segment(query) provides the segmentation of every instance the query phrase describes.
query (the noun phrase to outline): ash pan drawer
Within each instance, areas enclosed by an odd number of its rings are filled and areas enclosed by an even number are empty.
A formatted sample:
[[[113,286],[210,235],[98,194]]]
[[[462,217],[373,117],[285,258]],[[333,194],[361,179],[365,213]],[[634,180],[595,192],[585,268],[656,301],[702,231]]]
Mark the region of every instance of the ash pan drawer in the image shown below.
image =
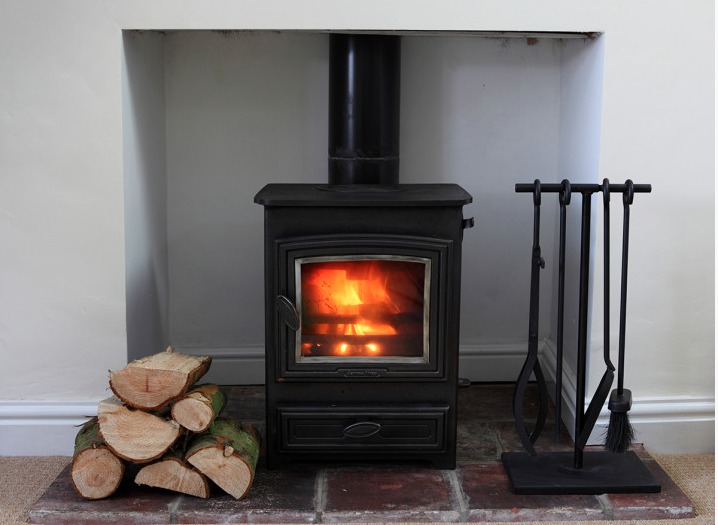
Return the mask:
[[[276,408],[279,426],[282,430],[281,449],[286,451],[317,450],[341,450],[348,451],[371,450],[401,450],[410,445],[413,450],[440,451],[444,450],[446,443],[446,424],[449,408],[445,405],[423,405],[396,405],[381,407],[296,406],[288,405],[281,405]]]

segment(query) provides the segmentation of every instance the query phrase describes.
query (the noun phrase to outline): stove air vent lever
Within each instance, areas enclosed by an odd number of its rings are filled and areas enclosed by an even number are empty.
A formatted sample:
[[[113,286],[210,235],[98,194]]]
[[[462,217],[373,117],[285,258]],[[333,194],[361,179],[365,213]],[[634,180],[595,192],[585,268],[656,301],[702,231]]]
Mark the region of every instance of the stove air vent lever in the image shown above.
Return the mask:
[[[276,302],[277,306],[277,310],[280,318],[291,330],[296,331],[300,329],[300,318],[295,306],[290,299],[283,295],[279,295]]]

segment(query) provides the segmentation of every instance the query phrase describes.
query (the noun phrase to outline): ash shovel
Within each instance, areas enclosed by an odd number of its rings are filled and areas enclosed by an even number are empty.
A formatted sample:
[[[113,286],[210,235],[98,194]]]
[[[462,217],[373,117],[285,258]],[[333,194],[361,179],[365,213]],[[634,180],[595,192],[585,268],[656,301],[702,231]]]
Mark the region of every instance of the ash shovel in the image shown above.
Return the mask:
[[[604,342],[603,357],[606,369],[584,416],[583,429],[575,438],[576,446],[583,450],[588,440],[613,384],[615,368],[610,359],[610,233],[610,187],[608,179],[604,179],[601,188],[603,196],[603,236],[604,240],[603,277],[604,307],[603,311],[604,321]]]

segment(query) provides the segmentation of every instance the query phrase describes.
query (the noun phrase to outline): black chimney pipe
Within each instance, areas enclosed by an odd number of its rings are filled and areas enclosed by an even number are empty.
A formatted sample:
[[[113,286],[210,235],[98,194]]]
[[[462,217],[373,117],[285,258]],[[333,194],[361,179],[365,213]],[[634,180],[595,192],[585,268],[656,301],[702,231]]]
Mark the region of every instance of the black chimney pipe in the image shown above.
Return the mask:
[[[329,92],[329,139],[328,178],[330,184],[367,184],[396,185],[399,181],[399,151],[400,73],[401,41],[399,36],[383,35],[331,34],[330,39]]]

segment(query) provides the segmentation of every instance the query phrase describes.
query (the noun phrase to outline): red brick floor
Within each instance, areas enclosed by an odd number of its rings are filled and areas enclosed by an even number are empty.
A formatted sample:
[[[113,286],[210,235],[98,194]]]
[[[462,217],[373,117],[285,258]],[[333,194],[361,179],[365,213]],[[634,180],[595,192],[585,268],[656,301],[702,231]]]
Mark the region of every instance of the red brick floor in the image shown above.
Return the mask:
[[[425,468],[420,465],[314,465],[270,472],[260,462],[253,485],[245,499],[238,501],[215,487],[212,498],[207,500],[134,485],[130,467],[121,488],[110,499],[88,502],[76,495],[71,486],[68,466],[29,512],[29,522],[42,524],[233,523],[465,522],[494,521],[510,522],[535,521],[692,518],[694,514],[692,503],[643,448],[635,445],[634,450],[663,487],[658,494],[532,496],[514,495],[500,459],[501,452],[522,450],[513,426],[511,405],[512,385],[474,385],[460,390],[457,469],[453,471]],[[264,424],[263,387],[233,387],[226,414],[254,424],[262,431]],[[564,433],[558,444],[552,438],[550,413],[546,429],[536,445],[538,451],[573,450],[569,436]],[[535,407],[527,406],[525,410],[528,416]]]

